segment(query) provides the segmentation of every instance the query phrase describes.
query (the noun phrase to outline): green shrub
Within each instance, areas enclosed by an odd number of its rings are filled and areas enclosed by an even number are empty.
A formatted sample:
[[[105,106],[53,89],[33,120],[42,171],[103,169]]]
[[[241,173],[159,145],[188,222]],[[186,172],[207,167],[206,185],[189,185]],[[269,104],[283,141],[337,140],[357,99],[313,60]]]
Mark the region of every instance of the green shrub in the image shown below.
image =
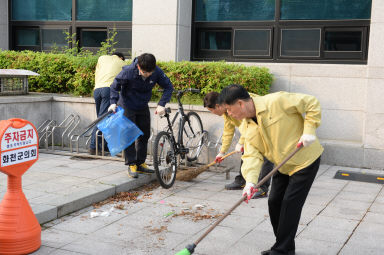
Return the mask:
[[[25,51],[18,52],[14,51],[0,51],[0,69],[24,69],[34,71],[41,75],[29,78],[30,91],[53,93],[64,93],[88,96],[92,94],[94,83],[94,72],[97,61],[97,57],[89,54],[85,54],[74,56],[67,54],[60,54]],[[170,78],[176,90],[187,88],[196,88],[202,91],[200,98],[207,93],[211,91],[219,91],[226,86],[233,83],[241,84],[249,91],[260,95],[264,95],[268,93],[273,78],[267,68],[252,67],[248,67],[238,64],[228,64],[224,62],[186,62],[159,62],[158,64]],[[155,88],[153,99],[157,100],[160,94]],[[196,99],[196,96],[191,95],[192,102]]]

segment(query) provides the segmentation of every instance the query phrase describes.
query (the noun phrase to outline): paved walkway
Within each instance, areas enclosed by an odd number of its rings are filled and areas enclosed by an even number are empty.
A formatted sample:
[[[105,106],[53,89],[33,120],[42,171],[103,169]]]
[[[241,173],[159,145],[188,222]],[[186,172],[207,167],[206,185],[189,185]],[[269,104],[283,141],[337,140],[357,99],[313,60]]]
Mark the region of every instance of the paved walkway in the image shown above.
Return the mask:
[[[226,191],[223,187],[227,181],[224,174],[206,172],[197,177],[193,182],[183,182],[177,181],[171,189],[166,190],[154,184],[148,185],[134,192],[125,193],[126,197],[111,199],[95,207],[90,206],[78,211],[78,209],[104,199],[121,191],[125,191],[142,186],[155,176],[141,176],[136,180],[128,178],[122,162],[99,160],[74,160],[69,157],[45,154],[40,154],[40,159],[23,177],[23,189],[40,222],[44,222],[61,217],[42,225],[42,247],[33,254],[174,254],[197,239],[217,217],[239,200],[242,191]],[[296,254],[383,254],[384,244],[384,185],[333,179],[335,172],[340,169],[358,171],[362,170],[336,166],[322,165],[305,205],[296,238]],[[267,199],[259,199],[241,205],[218,226],[198,245],[194,254],[200,255],[243,254],[257,254],[273,245],[274,238],[268,215]],[[0,189],[2,194],[6,188],[6,177],[0,174]],[[383,172],[371,170],[364,170],[368,172]]]

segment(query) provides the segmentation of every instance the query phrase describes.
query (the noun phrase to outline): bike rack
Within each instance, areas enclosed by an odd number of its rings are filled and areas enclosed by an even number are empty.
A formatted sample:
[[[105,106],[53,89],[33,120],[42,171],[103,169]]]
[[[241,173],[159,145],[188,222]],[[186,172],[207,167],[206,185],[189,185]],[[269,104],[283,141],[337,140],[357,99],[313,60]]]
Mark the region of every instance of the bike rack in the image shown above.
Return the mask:
[[[48,144],[49,138],[52,134],[52,127],[56,125],[56,121],[54,120],[46,120],[39,126],[37,130],[39,137],[39,143],[40,145],[45,144],[45,148],[48,149]]]
[[[70,130],[71,126],[73,126],[70,133],[69,134],[78,126],[80,122],[80,118],[78,115],[70,114],[67,118],[62,121],[58,126],[52,126],[51,134],[52,150],[55,150],[55,131],[58,130],[63,129],[64,131],[62,132],[61,139],[61,147],[64,148],[64,138],[67,131]],[[68,138],[68,133],[67,136]]]

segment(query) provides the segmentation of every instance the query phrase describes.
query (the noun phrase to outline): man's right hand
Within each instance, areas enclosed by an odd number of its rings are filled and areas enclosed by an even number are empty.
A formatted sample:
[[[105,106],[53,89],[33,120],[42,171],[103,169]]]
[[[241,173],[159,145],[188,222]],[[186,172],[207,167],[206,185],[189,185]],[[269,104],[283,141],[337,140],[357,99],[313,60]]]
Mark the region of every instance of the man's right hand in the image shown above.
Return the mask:
[[[217,163],[223,162],[221,161],[223,160],[222,157],[226,154],[221,152],[216,156],[215,161]]]
[[[108,109],[108,111],[111,111],[116,112],[117,106],[116,104],[111,104]]]
[[[242,144],[238,143],[237,143],[235,147],[235,151],[239,152],[240,153],[244,153],[244,146]]]

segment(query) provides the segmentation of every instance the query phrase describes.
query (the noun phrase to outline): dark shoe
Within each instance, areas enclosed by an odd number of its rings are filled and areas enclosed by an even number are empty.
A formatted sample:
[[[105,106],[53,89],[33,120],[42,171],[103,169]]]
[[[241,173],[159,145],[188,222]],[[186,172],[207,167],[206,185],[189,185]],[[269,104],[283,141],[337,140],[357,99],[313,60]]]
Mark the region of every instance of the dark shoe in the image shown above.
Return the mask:
[[[143,163],[139,165],[137,169],[137,172],[142,173],[149,174],[153,174],[154,172],[154,170],[147,168],[149,167],[145,164],[147,163]]]
[[[138,178],[137,167],[137,165],[129,165],[128,168],[128,174],[133,178]]]
[[[244,188],[245,184],[244,182],[240,182],[235,179],[235,181],[229,184],[227,184],[225,185],[225,189],[230,190],[239,190]]]
[[[263,251],[262,250],[261,255],[271,255],[276,254],[276,252],[274,253],[273,254],[272,250],[265,250],[267,251]],[[290,250],[289,252],[288,250],[288,255],[295,255],[295,250]]]
[[[268,192],[266,192],[261,189],[260,189],[252,196],[252,200],[253,199],[263,198],[268,196]]]

